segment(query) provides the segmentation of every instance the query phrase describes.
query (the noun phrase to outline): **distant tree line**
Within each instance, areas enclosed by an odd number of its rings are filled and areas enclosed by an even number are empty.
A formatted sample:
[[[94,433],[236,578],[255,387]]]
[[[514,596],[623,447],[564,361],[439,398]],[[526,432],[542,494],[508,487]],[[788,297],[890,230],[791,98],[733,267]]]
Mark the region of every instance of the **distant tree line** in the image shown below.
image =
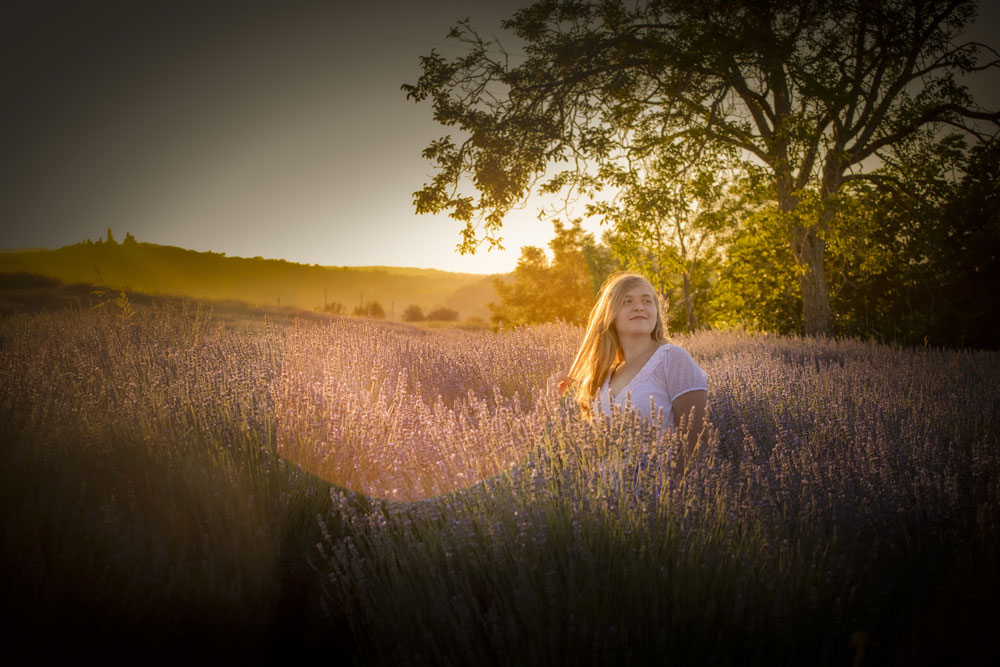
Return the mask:
[[[402,316],[403,321],[410,322],[435,321],[457,321],[459,316],[458,311],[442,307],[437,308],[425,314],[419,305],[412,304],[405,309]],[[370,300],[353,308],[351,314],[356,317],[379,319],[385,319],[386,315],[384,307],[378,301]],[[322,310],[329,313],[340,315],[346,312],[345,306],[339,302],[334,301],[326,304]]]
[[[403,316],[403,320],[407,322],[436,321],[458,321],[458,311],[441,307],[428,312],[425,316],[421,307],[415,304],[407,307],[404,311]]]
[[[332,301],[324,304],[322,311],[325,312],[337,315],[342,315],[345,311],[345,305],[337,301]]]
[[[100,238],[95,242],[88,239],[83,242],[84,245],[102,245],[106,244],[110,246],[115,246],[119,245],[113,234],[112,229],[109,227],[106,232],[106,238],[102,240]],[[127,231],[125,238],[120,245],[127,246],[136,246],[137,242],[133,235]]]

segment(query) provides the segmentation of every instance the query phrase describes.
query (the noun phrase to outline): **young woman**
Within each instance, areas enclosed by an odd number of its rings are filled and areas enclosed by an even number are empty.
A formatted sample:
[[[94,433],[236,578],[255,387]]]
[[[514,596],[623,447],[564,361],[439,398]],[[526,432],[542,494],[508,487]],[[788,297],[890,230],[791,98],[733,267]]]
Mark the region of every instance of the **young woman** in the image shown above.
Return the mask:
[[[648,418],[655,420],[660,409],[664,418],[660,426],[665,429],[683,426],[688,429],[686,452],[680,452],[681,462],[696,447],[704,429],[704,419],[707,403],[707,376],[684,349],[668,342],[657,297],[650,283],[638,274],[618,273],[609,277],[602,287],[596,304],[590,314],[585,336],[568,375],[553,375],[548,384],[550,394],[556,397],[572,387],[582,412],[590,418],[596,409],[610,415],[614,404],[624,407],[629,404]]]
[[[688,455],[694,450],[703,431],[708,389],[706,374],[683,348],[667,342],[659,301],[649,282],[637,274],[619,273],[606,279],[590,316],[584,338],[568,375],[558,373],[547,379],[548,396],[554,400],[572,387],[580,407],[588,418],[597,410],[609,415],[613,412],[612,405],[632,406],[647,418],[656,419],[662,411],[662,428],[671,429],[679,426],[689,429],[686,450],[677,453],[677,462],[683,470]],[[439,507],[440,501],[446,498],[468,498],[480,493],[491,493],[495,484],[507,484],[507,473],[501,473],[464,489],[402,505],[406,509]],[[514,467],[535,466],[530,462],[536,452]]]

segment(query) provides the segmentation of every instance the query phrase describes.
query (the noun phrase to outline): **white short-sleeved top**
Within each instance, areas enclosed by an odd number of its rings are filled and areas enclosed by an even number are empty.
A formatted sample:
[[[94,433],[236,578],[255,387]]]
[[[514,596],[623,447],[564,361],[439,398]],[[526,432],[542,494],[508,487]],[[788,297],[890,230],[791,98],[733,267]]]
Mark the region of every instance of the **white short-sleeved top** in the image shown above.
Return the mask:
[[[679,396],[694,390],[708,390],[707,375],[697,364],[686,350],[674,344],[664,344],[656,349],[644,365],[626,386],[612,399],[609,388],[611,373],[607,376],[595,402],[596,407],[605,414],[611,415],[613,403],[624,408],[628,399],[631,405],[648,419],[655,418],[650,412],[650,397],[655,409],[663,409],[663,428],[673,427],[672,403]]]

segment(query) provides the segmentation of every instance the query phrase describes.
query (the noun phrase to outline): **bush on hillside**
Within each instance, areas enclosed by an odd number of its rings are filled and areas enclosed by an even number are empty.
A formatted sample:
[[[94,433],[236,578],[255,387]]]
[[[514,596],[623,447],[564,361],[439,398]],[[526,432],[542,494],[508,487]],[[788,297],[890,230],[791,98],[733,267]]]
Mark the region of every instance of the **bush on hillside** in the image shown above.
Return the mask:
[[[407,322],[416,322],[423,321],[425,317],[422,310],[418,305],[412,304],[406,308],[403,314],[403,320]]]
[[[361,317],[365,317],[379,319],[385,319],[385,314],[383,306],[378,301],[369,301],[363,305],[354,308],[353,315]]]
[[[430,312],[426,317],[427,320],[436,321],[456,321],[458,318],[458,312],[454,310],[446,308],[439,308]]]

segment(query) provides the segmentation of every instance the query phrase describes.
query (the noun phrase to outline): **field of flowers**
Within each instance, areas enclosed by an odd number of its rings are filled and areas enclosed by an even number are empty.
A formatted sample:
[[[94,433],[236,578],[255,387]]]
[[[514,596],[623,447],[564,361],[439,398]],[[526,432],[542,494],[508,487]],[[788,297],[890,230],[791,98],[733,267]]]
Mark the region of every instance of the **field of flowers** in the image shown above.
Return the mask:
[[[680,435],[662,435],[630,414],[586,423],[571,403],[540,400],[546,376],[567,367],[582,331],[560,324],[496,333],[426,330],[350,319],[286,322],[231,320],[181,302],[7,316],[0,320],[0,489],[4,622],[13,654],[183,649],[194,644],[260,659],[326,651],[359,664],[964,664],[1000,653],[996,636],[1000,521],[1000,355],[990,352],[901,349],[849,340],[806,340],[711,332],[676,338],[709,373],[710,437],[681,470],[674,456]]]

